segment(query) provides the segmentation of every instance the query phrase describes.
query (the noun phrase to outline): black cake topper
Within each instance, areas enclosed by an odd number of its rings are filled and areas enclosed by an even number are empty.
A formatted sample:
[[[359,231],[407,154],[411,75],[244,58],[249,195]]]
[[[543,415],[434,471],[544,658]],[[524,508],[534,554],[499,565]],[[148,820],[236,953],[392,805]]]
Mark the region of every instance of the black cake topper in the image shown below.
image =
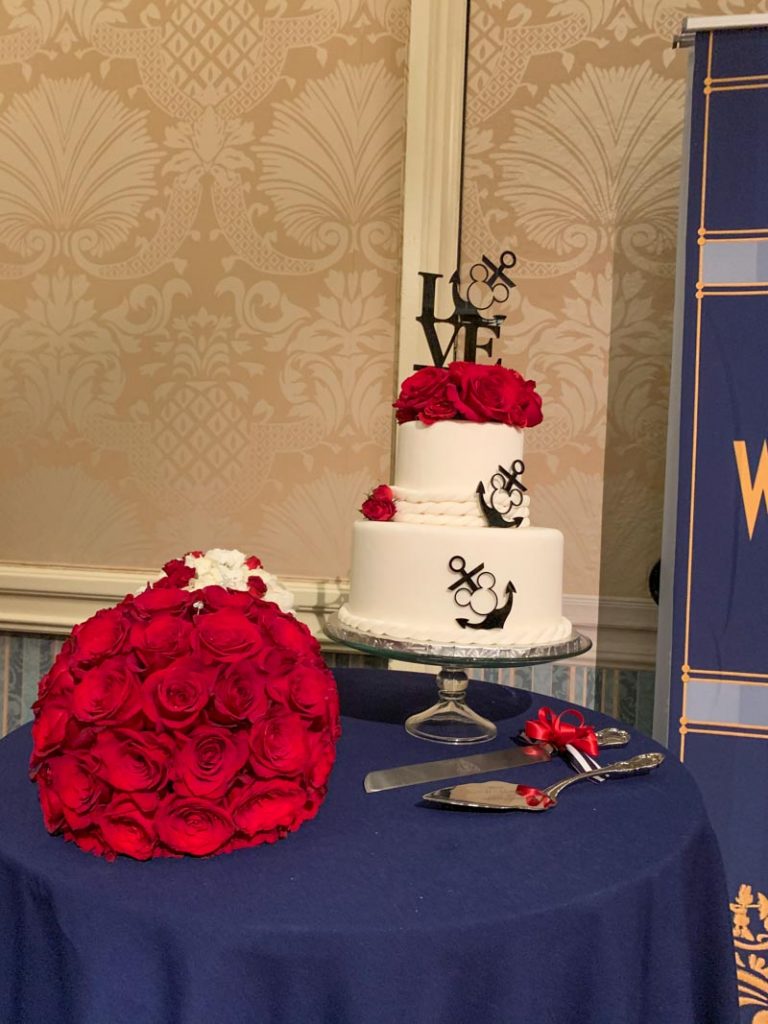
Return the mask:
[[[467,608],[483,618],[473,622],[464,617],[457,617],[455,621],[463,628],[479,630],[489,630],[503,627],[511,611],[516,590],[512,582],[508,581],[504,590],[505,599],[503,604],[499,605],[499,598],[494,589],[496,585],[496,576],[486,569],[483,561],[468,571],[466,560],[463,556],[455,555],[449,559],[448,567],[450,571],[458,575],[458,579],[448,586],[449,592],[453,592],[455,604],[461,608]]]
[[[500,465],[490,480],[488,489],[483,481],[478,484],[476,491],[481,510],[489,526],[501,528],[519,528],[526,518],[515,513],[524,503],[524,493],[527,489],[520,479],[525,469],[522,459],[516,459],[511,463],[509,471]],[[487,489],[490,495],[486,497]]]
[[[436,282],[444,276],[436,273],[418,272],[423,280],[421,313],[416,319],[421,325],[427,341],[433,365],[441,368],[447,363],[462,358],[466,361],[475,362],[478,348],[484,351],[492,358],[493,338],[499,338],[501,323],[507,318],[502,315],[488,316],[484,314],[492,305],[505,302],[515,284],[506,274],[516,265],[516,255],[508,249],[500,254],[498,265],[484,255],[470,270],[470,282],[463,296],[460,290],[460,274],[456,269],[450,279],[454,309],[450,316],[442,318],[435,315]],[[453,330],[446,348],[442,348],[436,324],[451,324]],[[491,332],[492,337],[480,342],[477,335],[481,328]],[[458,351],[459,334],[464,331],[464,344],[461,358]],[[414,364],[414,370],[422,369],[426,364]]]

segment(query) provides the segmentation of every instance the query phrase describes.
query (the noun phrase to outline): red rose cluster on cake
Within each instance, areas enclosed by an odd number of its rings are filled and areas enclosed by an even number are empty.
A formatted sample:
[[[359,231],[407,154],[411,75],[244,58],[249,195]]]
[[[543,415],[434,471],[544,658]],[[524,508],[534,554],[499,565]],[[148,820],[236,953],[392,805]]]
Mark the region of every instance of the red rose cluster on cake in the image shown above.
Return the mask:
[[[167,562],[162,579],[75,627],[40,686],[34,712],[31,776],[37,784],[46,829],[109,861],[121,853],[137,859],[216,854],[278,840],[315,815],[325,795],[340,730],[336,685],[309,630],[288,612],[290,596],[253,556],[216,549]]]
[[[374,521],[390,521],[396,515],[396,506],[392,490],[387,484],[381,484],[372,490],[362,504],[360,511],[367,519]]]
[[[497,422],[516,427],[532,427],[542,422],[541,399],[535,389],[535,381],[525,379],[515,370],[494,364],[485,365],[468,362],[455,362],[446,367],[426,367],[415,372],[402,383],[400,394],[395,404],[397,422],[401,424],[417,419],[427,425],[444,420],[456,419],[477,422]]]

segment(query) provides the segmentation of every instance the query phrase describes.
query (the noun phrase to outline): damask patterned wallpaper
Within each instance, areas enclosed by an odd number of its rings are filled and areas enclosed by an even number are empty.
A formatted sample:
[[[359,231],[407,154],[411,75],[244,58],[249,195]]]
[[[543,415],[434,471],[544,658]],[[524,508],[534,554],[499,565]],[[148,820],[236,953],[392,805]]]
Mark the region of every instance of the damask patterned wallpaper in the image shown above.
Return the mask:
[[[648,598],[647,575],[660,553],[676,239],[687,55],[670,47],[684,16],[765,12],[765,1],[731,0],[472,0],[466,130],[462,258],[467,262],[511,248],[519,256],[513,277],[517,286],[502,313],[507,315],[495,355],[537,380],[545,402],[545,423],[525,435],[529,485],[535,488],[536,523],[561,527],[566,535],[566,592]]]
[[[0,472],[2,476],[0,561],[152,568],[182,549],[220,545],[256,551],[281,575],[340,577],[348,570],[350,528],[362,494],[388,474],[395,335],[409,0],[48,0],[0,0]],[[577,594],[647,597],[646,574],[659,555],[669,356],[686,57],[669,46],[685,15],[766,11],[766,0],[472,0],[463,215],[463,259],[513,248],[520,258],[497,354],[538,381],[546,403],[546,423],[527,435],[528,478],[536,494],[536,522],[563,527],[567,545],[565,590]]]
[[[269,567],[283,574],[336,577],[347,570],[350,526],[362,494],[388,470],[405,110],[404,73],[408,32],[409,0],[169,0],[150,4],[121,0],[0,1],[0,467],[3,483],[0,561],[152,568],[189,547],[225,546],[258,552]]]

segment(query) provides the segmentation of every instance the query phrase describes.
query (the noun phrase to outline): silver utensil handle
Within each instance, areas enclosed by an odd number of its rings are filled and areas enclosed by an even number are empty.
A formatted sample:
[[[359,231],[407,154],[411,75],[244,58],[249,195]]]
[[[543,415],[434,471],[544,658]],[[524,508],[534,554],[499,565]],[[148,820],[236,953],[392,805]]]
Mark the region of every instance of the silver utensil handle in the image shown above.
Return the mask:
[[[606,727],[597,731],[596,735],[599,747],[623,746],[627,744],[630,737],[628,731],[617,727]]]
[[[564,747],[564,753],[566,758],[571,765],[577,772],[582,773],[600,769],[601,765],[595,758],[588,754],[577,749],[574,745],[569,744]],[[594,783],[600,783],[606,780],[602,776],[598,775],[594,775],[590,780]]]
[[[596,775],[627,775],[647,772],[659,766],[664,761],[664,754],[657,752],[651,752],[637,755],[630,759],[603,766],[598,769],[571,776],[548,787],[543,791],[554,800],[568,786],[580,781],[588,779]]]
[[[576,748],[571,744],[567,744],[564,749],[565,757],[574,769],[580,773],[601,769],[600,762],[594,757]],[[616,727],[605,727],[595,733],[599,749],[626,745],[629,740],[629,734],[626,730]],[[601,775],[592,775],[591,781],[598,784],[607,780]]]

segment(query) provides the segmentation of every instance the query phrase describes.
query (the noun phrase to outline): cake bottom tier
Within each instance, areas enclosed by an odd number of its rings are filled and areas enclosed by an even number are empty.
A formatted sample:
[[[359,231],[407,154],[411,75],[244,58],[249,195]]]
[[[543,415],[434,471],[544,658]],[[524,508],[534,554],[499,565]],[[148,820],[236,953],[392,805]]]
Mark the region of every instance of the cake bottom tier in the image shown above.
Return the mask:
[[[484,646],[530,646],[558,642],[571,636],[572,625],[562,614],[563,536],[559,531],[547,528],[505,529],[443,527],[368,521],[354,523],[349,602],[338,613],[342,622],[373,635],[402,640]]]

